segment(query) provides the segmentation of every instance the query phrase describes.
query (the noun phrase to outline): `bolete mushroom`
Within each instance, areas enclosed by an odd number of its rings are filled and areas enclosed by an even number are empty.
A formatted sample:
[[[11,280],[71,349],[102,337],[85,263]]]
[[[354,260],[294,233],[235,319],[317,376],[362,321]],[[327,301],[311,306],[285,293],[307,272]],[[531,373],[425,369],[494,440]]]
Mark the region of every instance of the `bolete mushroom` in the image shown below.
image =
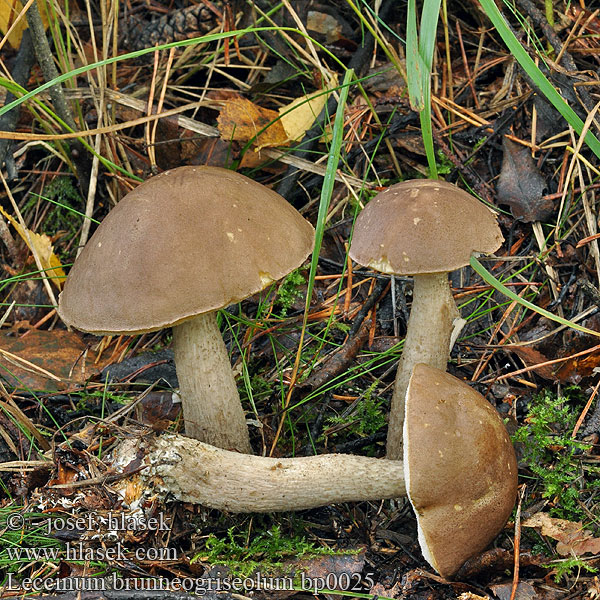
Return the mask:
[[[503,422],[494,408],[476,391],[452,375],[425,364],[416,364],[410,378],[406,396],[406,416],[404,426],[404,463],[407,494],[417,516],[419,541],[424,558],[441,575],[448,577],[455,573],[467,559],[483,550],[500,531],[510,516],[516,498],[518,469],[514,449]]]
[[[451,335],[459,313],[448,285],[448,273],[468,264],[472,253],[491,253],[498,249],[503,240],[493,212],[471,195],[452,184],[433,180],[410,180],[393,185],[373,198],[357,217],[350,249],[350,257],[359,264],[384,273],[414,276],[413,300],[402,354],[398,367],[390,411],[387,444],[387,457],[398,460],[402,455],[402,424],[404,416],[404,400],[409,378],[415,364],[424,362],[445,371],[449,359]]]
[[[216,321],[217,311],[260,291],[301,265],[313,248],[314,228],[277,193],[242,175],[222,168],[186,166],[174,169],[152,178],[132,191],[107,215],[74,263],[59,299],[58,312],[65,323],[83,331],[96,334],[137,334],[172,326],[175,359],[187,435],[218,447],[251,453],[248,431],[227,351]]]
[[[142,484],[138,488],[154,494],[157,486],[178,500],[233,512],[264,512],[308,509],[336,502],[396,498],[407,494],[417,515],[420,544],[425,558],[441,574],[448,578],[469,558],[486,547],[502,528],[509,516],[516,497],[517,467],[513,446],[498,414],[480,394],[452,375],[420,363],[415,367],[407,392],[406,407],[404,461],[397,461],[339,454],[294,458],[275,458],[246,455],[219,449],[195,440],[172,434],[128,440],[119,449],[113,463],[124,468],[131,463],[137,465]]]

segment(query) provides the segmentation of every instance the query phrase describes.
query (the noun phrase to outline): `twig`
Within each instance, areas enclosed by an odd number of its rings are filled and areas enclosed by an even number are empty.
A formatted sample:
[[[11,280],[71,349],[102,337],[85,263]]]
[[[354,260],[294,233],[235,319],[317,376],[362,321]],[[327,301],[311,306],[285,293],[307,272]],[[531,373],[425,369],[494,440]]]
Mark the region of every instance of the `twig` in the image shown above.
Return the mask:
[[[361,327],[363,320],[377,303],[390,285],[390,281],[387,278],[383,280],[377,280],[370,295],[369,295],[356,315],[352,326],[349,332],[349,337],[351,338],[356,335]]]
[[[34,60],[32,39],[29,30],[25,30],[22,37],[20,47],[16,59],[12,74],[13,81],[22,88],[26,85]],[[10,132],[14,132],[20,116],[20,110],[14,109],[0,116],[0,130]],[[7,139],[2,139],[0,142],[0,169],[6,160],[8,168],[12,161],[12,154],[7,158],[8,151],[12,145],[12,141]],[[7,92],[5,103],[7,104],[13,101],[15,97],[12,93]],[[9,170],[9,181],[13,178],[10,172],[13,168]]]
[[[585,419],[594,400],[597,394],[600,387],[600,380],[594,388],[592,393],[580,415],[574,427],[571,437],[574,439],[582,424]]]
[[[59,76],[43,25],[37,2],[34,2],[27,12],[27,20],[32,36],[34,51],[45,80],[50,81]],[[49,91],[54,108],[57,114],[72,131],[76,131],[78,128],[65,98],[61,84],[50,86]],[[72,154],[73,161],[76,167],[78,179],[82,190],[86,197],[89,183],[85,157],[86,153],[84,146],[77,140],[74,145],[78,151]]]
[[[59,75],[54,63],[53,54],[50,48],[46,35],[44,27],[36,1],[31,6],[27,13],[27,21],[32,34],[34,51],[46,82],[58,77]],[[72,129],[76,131],[77,127],[63,93],[62,87],[58,84],[51,87],[49,91],[55,109],[59,117]]]
[[[515,600],[518,588],[519,578],[520,556],[521,526],[521,510],[522,502],[526,489],[526,485],[523,485],[519,493],[515,519],[514,551],[514,564],[513,579],[511,591],[510,600]]]
[[[361,326],[356,333],[351,333],[343,346],[329,357],[325,363],[316,373],[312,374],[301,384],[301,388],[313,390],[321,387],[336,377],[348,368],[368,339],[371,321],[365,321]]]

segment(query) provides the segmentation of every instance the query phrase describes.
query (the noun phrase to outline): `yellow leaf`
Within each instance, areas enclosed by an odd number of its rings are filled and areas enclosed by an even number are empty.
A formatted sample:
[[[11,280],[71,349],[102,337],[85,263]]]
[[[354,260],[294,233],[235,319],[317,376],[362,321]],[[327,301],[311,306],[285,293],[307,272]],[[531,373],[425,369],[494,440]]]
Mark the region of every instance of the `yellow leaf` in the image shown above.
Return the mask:
[[[0,206],[0,211],[16,230],[32,252],[38,257],[42,268],[46,274],[56,286],[60,290],[66,278],[66,275],[58,258],[53,251],[53,246],[50,237],[45,234],[37,234],[22,226]]]
[[[279,109],[279,113],[281,116],[281,122],[286,133],[289,141],[296,141],[302,138],[306,132],[311,128],[314,122],[327,103],[329,92],[337,85],[337,81],[333,81],[327,90],[322,90],[297,98],[289,104]]]
[[[0,31],[5,35],[23,10],[23,4],[18,0],[0,0]],[[8,37],[9,44],[14,48],[19,48],[23,33],[28,27],[26,16],[23,15],[15,28]],[[45,27],[48,27],[48,20],[45,8],[41,8],[43,3],[39,3],[40,13]]]

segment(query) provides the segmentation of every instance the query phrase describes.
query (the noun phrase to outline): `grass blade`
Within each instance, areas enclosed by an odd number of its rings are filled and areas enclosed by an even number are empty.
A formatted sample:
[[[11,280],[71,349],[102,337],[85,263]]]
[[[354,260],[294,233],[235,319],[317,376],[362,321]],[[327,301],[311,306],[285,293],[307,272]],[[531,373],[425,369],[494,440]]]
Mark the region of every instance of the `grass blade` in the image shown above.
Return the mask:
[[[505,286],[496,278],[480,263],[478,259],[472,256],[470,262],[473,269],[481,276],[484,281],[512,300],[533,311],[545,317],[562,325],[592,336],[600,337],[600,332],[586,328],[552,313],[522,298]]]

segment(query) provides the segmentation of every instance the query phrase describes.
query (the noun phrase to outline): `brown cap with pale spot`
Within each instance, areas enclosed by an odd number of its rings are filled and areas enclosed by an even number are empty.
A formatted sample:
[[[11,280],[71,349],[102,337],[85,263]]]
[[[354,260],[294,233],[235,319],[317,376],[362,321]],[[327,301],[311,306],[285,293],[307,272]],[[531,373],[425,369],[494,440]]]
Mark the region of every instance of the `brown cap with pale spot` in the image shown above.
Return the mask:
[[[513,446],[502,421],[495,409],[477,392],[452,375],[424,364],[417,364],[414,369],[410,380],[406,398],[404,465],[407,493],[417,515],[419,541],[425,559],[444,577],[451,577],[468,558],[482,551],[502,529],[510,515],[516,498],[517,486],[517,465]]]
[[[59,301],[59,313],[64,322],[83,331],[99,334],[146,332],[177,324],[202,313],[222,308],[256,293],[301,265],[313,248],[314,228],[277,193],[244,176],[222,168],[186,166],[170,170],[150,179],[128,194],[105,218],[73,265]]]
[[[494,213],[474,197],[452,184],[435,180],[409,180],[393,185],[374,197],[359,215],[356,221],[350,252],[351,258],[359,264],[382,272],[403,275],[410,275],[451,271],[467,265],[473,252],[490,253],[498,249],[503,241]]]

